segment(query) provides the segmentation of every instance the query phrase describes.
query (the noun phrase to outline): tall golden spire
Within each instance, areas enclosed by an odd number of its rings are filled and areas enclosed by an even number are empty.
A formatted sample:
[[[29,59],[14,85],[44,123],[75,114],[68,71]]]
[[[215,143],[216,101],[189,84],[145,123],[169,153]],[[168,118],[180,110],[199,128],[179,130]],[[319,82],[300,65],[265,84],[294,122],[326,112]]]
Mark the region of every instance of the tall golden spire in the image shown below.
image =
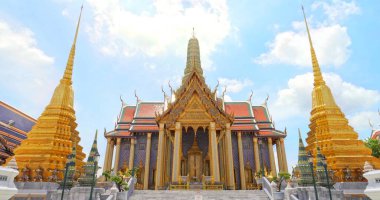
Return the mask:
[[[317,59],[312,43],[310,33],[303,8],[302,8],[310,45],[313,69],[314,77],[314,87],[312,93],[312,107],[309,126],[310,130],[306,139],[307,145],[305,150],[313,152],[313,156],[319,153],[317,150],[319,146],[322,153],[326,156],[328,165],[332,170],[341,173],[347,168],[353,171],[360,171],[365,161],[370,161],[374,166],[379,167],[380,165],[380,160],[371,156],[371,151],[365,146],[361,140],[358,140],[358,135],[349,124],[344,114],[335,102],[333,95],[330,89],[323,79]],[[348,181],[335,176],[335,182]],[[359,174],[354,174],[353,180],[360,178]]]
[[[74,108],[74,93],[72,87],[72,76],[75,53],[75,48],[83,6],[82,6],[76,29],[74,40],[71,48],[66,67],[62,78],[55,89],[50,101],[32,129],[28,134],[26,138],[15,151],[15,155],[20,171],[27,166],[31,171],[31,175],[33,178],[36,169],[40,167],[44,169],[43,176],[44,182],[50,175],[49,170],[55,169],[62,170],[66,164],[67,156],[72,153],[73,146],[76,146],[76,153],[74,158],[75,162],[75,167],[77,171],[82,171],[83,161],[85,155],[82,150],[84,149],[79,145],[80,138],[79,133],[76,129],[77,126]]]
[[[74,60],[75,55],[76,43],[77,38],[80,24],[81,16],[83,8],[83,6],[82,4],[79,18],[77,24],[76,30],[73,43],[70,52],[69,57],[67,61],[66,68],[64,74],[64,75],[61,81],[66,80],[64,81],[69,81],[69,84],[72,84],[72,75]]]
[[[312,42],[310,33],[308,25],[305,14],[303,6],[302,5],[302,9],[305,23],[307,31],[311,54],[313,68],[314,80],[314,84],[315,86],[325,84],[325,82],[323,79],[319,65],[314,48]]]

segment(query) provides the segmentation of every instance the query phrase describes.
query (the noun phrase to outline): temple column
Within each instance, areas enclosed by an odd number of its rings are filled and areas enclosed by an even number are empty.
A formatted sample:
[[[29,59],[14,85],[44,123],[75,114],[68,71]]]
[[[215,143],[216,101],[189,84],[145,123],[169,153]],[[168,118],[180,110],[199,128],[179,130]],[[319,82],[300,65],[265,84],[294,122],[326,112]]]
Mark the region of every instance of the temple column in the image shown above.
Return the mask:
[[[260,168],[259,152],[258,145],[258,139],[255,137],[253,137],[254,154],[255,160],[256,174],[258,171],[259,173],[261,169]]]
[[[105,172],[109,170],[108,167],[109,157],[110,151],[111,141],[110,143],[111,139],[109,138],[107,138],[106,154],[105,155],[103,168],[103,172]]]
[[[238,131],[237,135],[238,143],[238,151],[239,161],[240,173],[241,189],[244,190],[246,189],[245,173],[244,166],[244,161],[243,148],[242,144],[241,131]]]
[[[277,156],[278,162],[279,172],[283,172],[284,171],[283,160],[282,149],[280,144],[280,140],[278,138],[276,141],[276,146]]]
[[[121,138],[117,138],[116,147],[116,153],[115,158],[114,169],[115,175],[118,171],[119,166],[120,154],[120,148]]]
[[[268,138],[268,148],[270,160],[271,174],[273,177],[277,176],[277,172],[275,163],[274,156],[273,147],[272,138]]]
[[[284,138],[280,138],[280,143],[282,155],[283,165],[283,170],[284,172],[288,172],[288,168],[286,154],[284,144]]]
[[[149,178],[150,160],[151,144],[151,134],[153,133],[148,133],[147,138],[146,150],[145,161],[144,179],[144,190],[147,190],[148,188]]]
[[[164,139],[165,141],[164,123],[160,123],[159,126],[158,146],[157,155],[156,170],[155,189],[157,190],[163,186],[163,182],[164,162]]]
[[[216,135],[215,122],[210,122],[210,135],[211,143],[210,141],[211,147],[210,145],[211,152],[211,156],[212,160],[211,161],[212,163],[211,174],[213,177],[215,182],[220,182],[220,171],[219,167],[218,150],[218,145]]]
[[[234,174],[233,160],[232,151],[232,145],[231,132],[230,123],[227,123],[226,126],[226,131],[225,135],[226,139],[225,143],[226,145],[226,159],[227,167],[226,165],[227,171],[227,189],[233,190],[235,189]]]
[[[172,182],[178,182],[180,174],[181,156],[181,143],[182,133],[181,126],[180,122],[176,122],[175,127],[174,146],[173,153],[172,178]]]
[[[130,166],[128,166],[129,170],[133,169],[134,165],[134,159],[135,143],[135,138],[131,138],[130,145],[130,150],[129,161],[128,165]]]
[[[110,153],[108,159],[107,168],[109,172],[112,168],[113,155],[114,149],[114,142],[115,144],[114,140],[111,139],[110,142]]]

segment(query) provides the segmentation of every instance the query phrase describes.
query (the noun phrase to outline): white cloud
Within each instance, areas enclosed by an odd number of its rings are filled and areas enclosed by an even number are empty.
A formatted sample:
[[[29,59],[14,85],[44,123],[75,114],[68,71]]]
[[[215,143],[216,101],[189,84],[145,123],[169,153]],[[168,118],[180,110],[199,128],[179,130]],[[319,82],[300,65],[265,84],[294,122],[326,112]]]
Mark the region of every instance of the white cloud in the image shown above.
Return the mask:
[[[351,15],[356,14],[360,14],[361,10],[356,4],[354,1],[349,1],[351,2],[340,0],[333,0],[330,4],[325,1],[317,1],[312,4],[312,8],[315,9],[322,8],[324,13],[328,18],[331,22],[336,22],[340,20],[344,19]]]
[[[348,59],[350,55],[350,51],[351,39],[348,34],[347,27],[343,26],[338,23],[341,20],[346,18],[351,15],[360,13],[360,9],[354,1],[349,2],[340,0],[333,0],[330,4],[325,1],[317,1],[312,4],[313,10],[322,9],[326,19],[320,22],[314,21],[312,16],[309,20],[309,26],[315,50],[320,64],[326,66],[333,66],[338,67],[344,64]],[[303,20],[301,21],[294,21],[290,30],[277,33],[273,41],[268,43],[268,51],[259,55],[258,57],[254,58],[254,62],[260,64],[288,64],[302,67],[311,66],[311,61],[310,50],[307,38],[306,28]],[[313,24],[318,24],[317,26],[313,26]]]
[[[370,121],[374,128],[375,129],[380,129],[379,124],[380,126],[380,117],[378,113],[377,112],[369,111],[365,111],[357,113],[356,114],[352,116],[347,116],[349,117],[349,121],[352,126],[356,128],[355,129],[359,131],[364,130],[368,130],[370,127]],[[370,136],[370,132],[368,132],[368,134],[364,137],[368,137]]]
[[[225,86],[227,88],[226,92],[236,93],[240,92],[243,88],[253,85],[252,81],[248,79],[242,80],[233,79],[223,78],[218,78],[218,80],[220,84],[221,87],[219,88],[222,92],[223,91]]]
[[[52,66],[54,62],[53,58],[45,54],[42,50],[38,48],[33,32],[27,28],[13,25],[13,26],[5,21],[0,19],[0,68],[2,76],[1,76],[0,81],[1,89],[5,92],[10,92],[17,95],[20,99],[28,100],[27,101],[34,105],[42,106],[42,102],[46,101],[46,98],[52,90],[53,81],[55,76],[55,71]],[[37,110],[31,107],[32,113],[29,114],[36,114]],[[3,94],[3,95],[10,96],[10,95]]]
[[[231,25],[229,20],[227,4],[225,0],[206,1],[204,0],[195,1],[173,0],[155,0],[148,5],[142,6],[141,10],[136,11],[138,6],[131,6],[118,0],[111,0],[107,1],[99,0],[88,0],[88,3],[92,9],[94,16],[88,29],[91,41],[100,47],[100,51],[107,55],[119,55],[130,56],[138,54],[142,54],[153,57],[169,53],[184,56],[186,51],[186,42],[191,36],[191,31],[194,26],[196,35],[200,42],[202,59],[205,69],[212,69],[212,63],[209,57],[211,53],[215,51],[217,45],[221,43],[231,31]]]
[[[295,65],[303,67],[309,67],[311,63],[310,49],[307,37],[306,31],[298,29],[302,22],[293,22],[293,30],[278,33],[275,37],[274,41],[270,42],[269,47],[269,51],[260,55],[260,56],[254,59],[254,62],[261,64],[286,64]],[[322,26],[315,29],[311,29],[311,32],[313,40],[313,44],[320,64],[326,66],[332,65],[335,66],[340,66],[346,62],[350,54],[349,46],[351,45],[351,40],[347,32],[347,28],[340,25],[333,25],[329,26]]]
[[[292,117],[301,115],[307,117],[311,109],[311,94],[313,86],[313,77],[312,72],[296,76],[288,81],[288,87],[284,89],[279,90],[277,94],[277,99],[273,102],[272,109],[273,115],[280,119],[288,119]],[[356,115],[363,111],[367,110],[380,103],[380,91],[371,90],[343,81],[339,75],[331,73],[327,73],[323,75],[328,86],[330,87],[337,104],[341,107],[342,111],[347,114],[349,118],[354,119]],[[359,124],[354,121],[354,125]],[[364,121],[368,122],[368,119]]]

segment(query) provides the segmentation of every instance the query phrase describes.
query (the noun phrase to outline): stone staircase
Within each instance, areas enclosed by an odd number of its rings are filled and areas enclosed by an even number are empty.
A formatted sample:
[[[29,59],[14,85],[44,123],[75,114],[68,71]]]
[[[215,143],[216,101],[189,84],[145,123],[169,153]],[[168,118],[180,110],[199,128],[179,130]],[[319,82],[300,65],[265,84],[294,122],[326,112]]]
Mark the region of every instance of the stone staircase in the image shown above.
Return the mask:
[[[133,194],[129,199],[132,200],[268,200],[268,198],[264,191],[260,190],[201,190],[188,191],[183,190],[179,190],[175,191],[171,190],[157,190],[159,191],[151,190],[135,190]]]

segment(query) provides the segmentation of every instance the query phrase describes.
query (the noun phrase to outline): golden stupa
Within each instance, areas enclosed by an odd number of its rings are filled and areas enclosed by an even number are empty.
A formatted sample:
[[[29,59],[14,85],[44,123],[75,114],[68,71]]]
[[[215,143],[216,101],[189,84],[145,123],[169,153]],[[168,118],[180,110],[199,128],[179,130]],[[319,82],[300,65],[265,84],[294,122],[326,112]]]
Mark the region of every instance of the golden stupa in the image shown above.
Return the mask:
[[[23,141],[18,148],[14,151],[20,173],[21,174],[27,170],[29,174],[29,180],[33,181],[37,169],[43,169],[43,180],[47,180],[50,175],[50,171],[55,169],[62,170],[65,168],[67,157],[72,151],[73,140],[75,141],[77,149],[76,158],[76,167],[77,171],[82,171],[83,161],[86,155],[82,152],[82,148],[79,144],[80,138],[79,133],[76,129],[77,126],[73,102],[74,95],[72,85],[72,75],[76,41],[78,33],[82,10],[81,11],[75,33],[74,41],[71,48],[64,74],[54,92],[49,104],[48,104],[43,112],[30,132],[27,134],[28,138]]]
[[[371,156],[371,150],[365,146],[363,142],[358,139],[358,135],[348,123],[348,121],[343,113],[336,103],[330,89],[326,84],[323,78],[318,62],[313,46],[306,18],[304,13],[304,17],[310,46],[314,79],[314,87],[312,93],[312,107],[309,127],[310,131],[306,139],[307,143],[306,150],[311,151],[315,158],[317,154],[317,146],[321,149],[322,154],[326,156],[328,168],[334,171],[334,181],[362,181],[362,171],[365,161],[370,161],[375,167],[380,167],[380,160]]]

